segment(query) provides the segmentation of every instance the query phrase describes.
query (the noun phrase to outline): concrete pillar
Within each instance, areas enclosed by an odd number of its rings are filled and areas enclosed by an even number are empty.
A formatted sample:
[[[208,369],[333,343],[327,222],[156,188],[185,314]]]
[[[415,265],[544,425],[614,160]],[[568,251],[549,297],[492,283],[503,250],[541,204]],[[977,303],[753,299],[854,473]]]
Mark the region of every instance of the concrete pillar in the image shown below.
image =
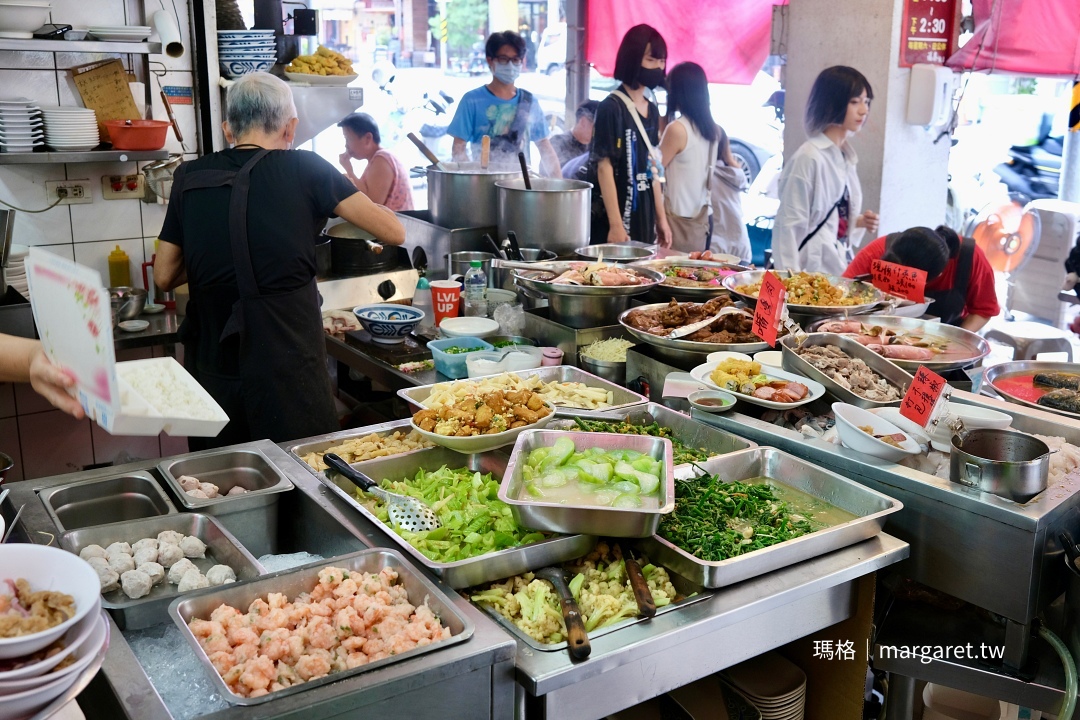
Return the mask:
[[[934,227],[945,220],[950,143],[947,135],[934,145],[940,129],[930,130],[905,123],[910,69],[899,67],[899,51],[901,40],[902,2],[898,0],[791,0],[788,14],[784,149],[785,158],[790,158],[806,138],[803,119],[810,88],[819,71],[833,65],[850,65],[865,74],[875,92],[868,123],[851,142],[859,156],[858,171],[864,195],[863,209],[876,210],[881,216],[880,235],[918,225]]]
[[[403,49],[415,53],[421,53],[420,57],[413,57],[413,66],[423,66],[423,60],[422,53],[428,50],[428,5],[427,0],[402,0],[402,21],[404,36]]]

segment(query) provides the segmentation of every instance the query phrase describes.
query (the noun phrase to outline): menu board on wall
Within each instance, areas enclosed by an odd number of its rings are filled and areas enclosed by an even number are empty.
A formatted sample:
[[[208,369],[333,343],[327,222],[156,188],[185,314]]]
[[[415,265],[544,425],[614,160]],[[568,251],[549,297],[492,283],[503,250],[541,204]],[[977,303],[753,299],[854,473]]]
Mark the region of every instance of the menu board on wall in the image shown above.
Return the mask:
[[[904,14],[900,55],[900,65],[905,68],[919,63],[942,64],[956,51],[959,0],[904,0]]]

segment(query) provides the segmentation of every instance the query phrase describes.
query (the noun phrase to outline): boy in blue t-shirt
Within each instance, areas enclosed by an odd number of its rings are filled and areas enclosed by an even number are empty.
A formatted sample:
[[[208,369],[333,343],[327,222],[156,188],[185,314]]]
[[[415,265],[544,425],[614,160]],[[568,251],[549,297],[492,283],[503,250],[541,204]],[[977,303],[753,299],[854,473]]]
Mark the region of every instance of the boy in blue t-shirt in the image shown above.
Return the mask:
[[[530,154],[529,143],[535,141],[541,156],[541,168],[546,176],[561,177],[559,160],[548,137],[548,131],[542,110],[530,92],[514,87],[525,59],[525,42],[521,36],[511,31],[491,34],[486,43],[485,50],[487,61],[493,76],[491,83],[470,91],[463,96],[447,132],[453,137],[453,161],[469,162],[470,149],[473,159],[479,160],[481,139],[485,135],[491,136],[491,165],[516,164],[517,152],[525,152],[527,160]]]

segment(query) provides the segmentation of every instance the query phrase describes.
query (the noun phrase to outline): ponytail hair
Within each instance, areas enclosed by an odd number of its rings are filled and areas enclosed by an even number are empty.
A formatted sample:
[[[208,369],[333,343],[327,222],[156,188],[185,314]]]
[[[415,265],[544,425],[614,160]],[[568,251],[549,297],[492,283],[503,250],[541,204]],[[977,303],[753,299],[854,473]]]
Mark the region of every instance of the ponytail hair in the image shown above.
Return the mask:
[[[914,227],[899,233],[892,233],[886,237],[886,251],[880,258],[885,261],[926,271],[928,280],[933,280],[943,272],[951,256],[948,240],[939,232],[926,227]]]
[[[961,244],[961,239],[957,233],[950,227],[943,225],[939,225],[934,231],[946,242],[949,252],[949,258],[958,257]]]

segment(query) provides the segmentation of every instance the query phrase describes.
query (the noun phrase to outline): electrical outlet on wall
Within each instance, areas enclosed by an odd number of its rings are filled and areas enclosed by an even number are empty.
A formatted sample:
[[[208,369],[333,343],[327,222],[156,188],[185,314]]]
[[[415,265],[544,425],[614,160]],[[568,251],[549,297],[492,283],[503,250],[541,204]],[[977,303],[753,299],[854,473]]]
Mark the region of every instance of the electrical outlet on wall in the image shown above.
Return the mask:
[[[51,204],[59,201],[59,205],[84,204],[93,203],[90,180],[65,180],[63,181],[47,181],[45,184],[47,204]]]
[[[144,178],[143,174],[134,174],[130,175],[118,175],[102,176],[102,195],[105,200],[128,199],[141,199],[145,193]]]

